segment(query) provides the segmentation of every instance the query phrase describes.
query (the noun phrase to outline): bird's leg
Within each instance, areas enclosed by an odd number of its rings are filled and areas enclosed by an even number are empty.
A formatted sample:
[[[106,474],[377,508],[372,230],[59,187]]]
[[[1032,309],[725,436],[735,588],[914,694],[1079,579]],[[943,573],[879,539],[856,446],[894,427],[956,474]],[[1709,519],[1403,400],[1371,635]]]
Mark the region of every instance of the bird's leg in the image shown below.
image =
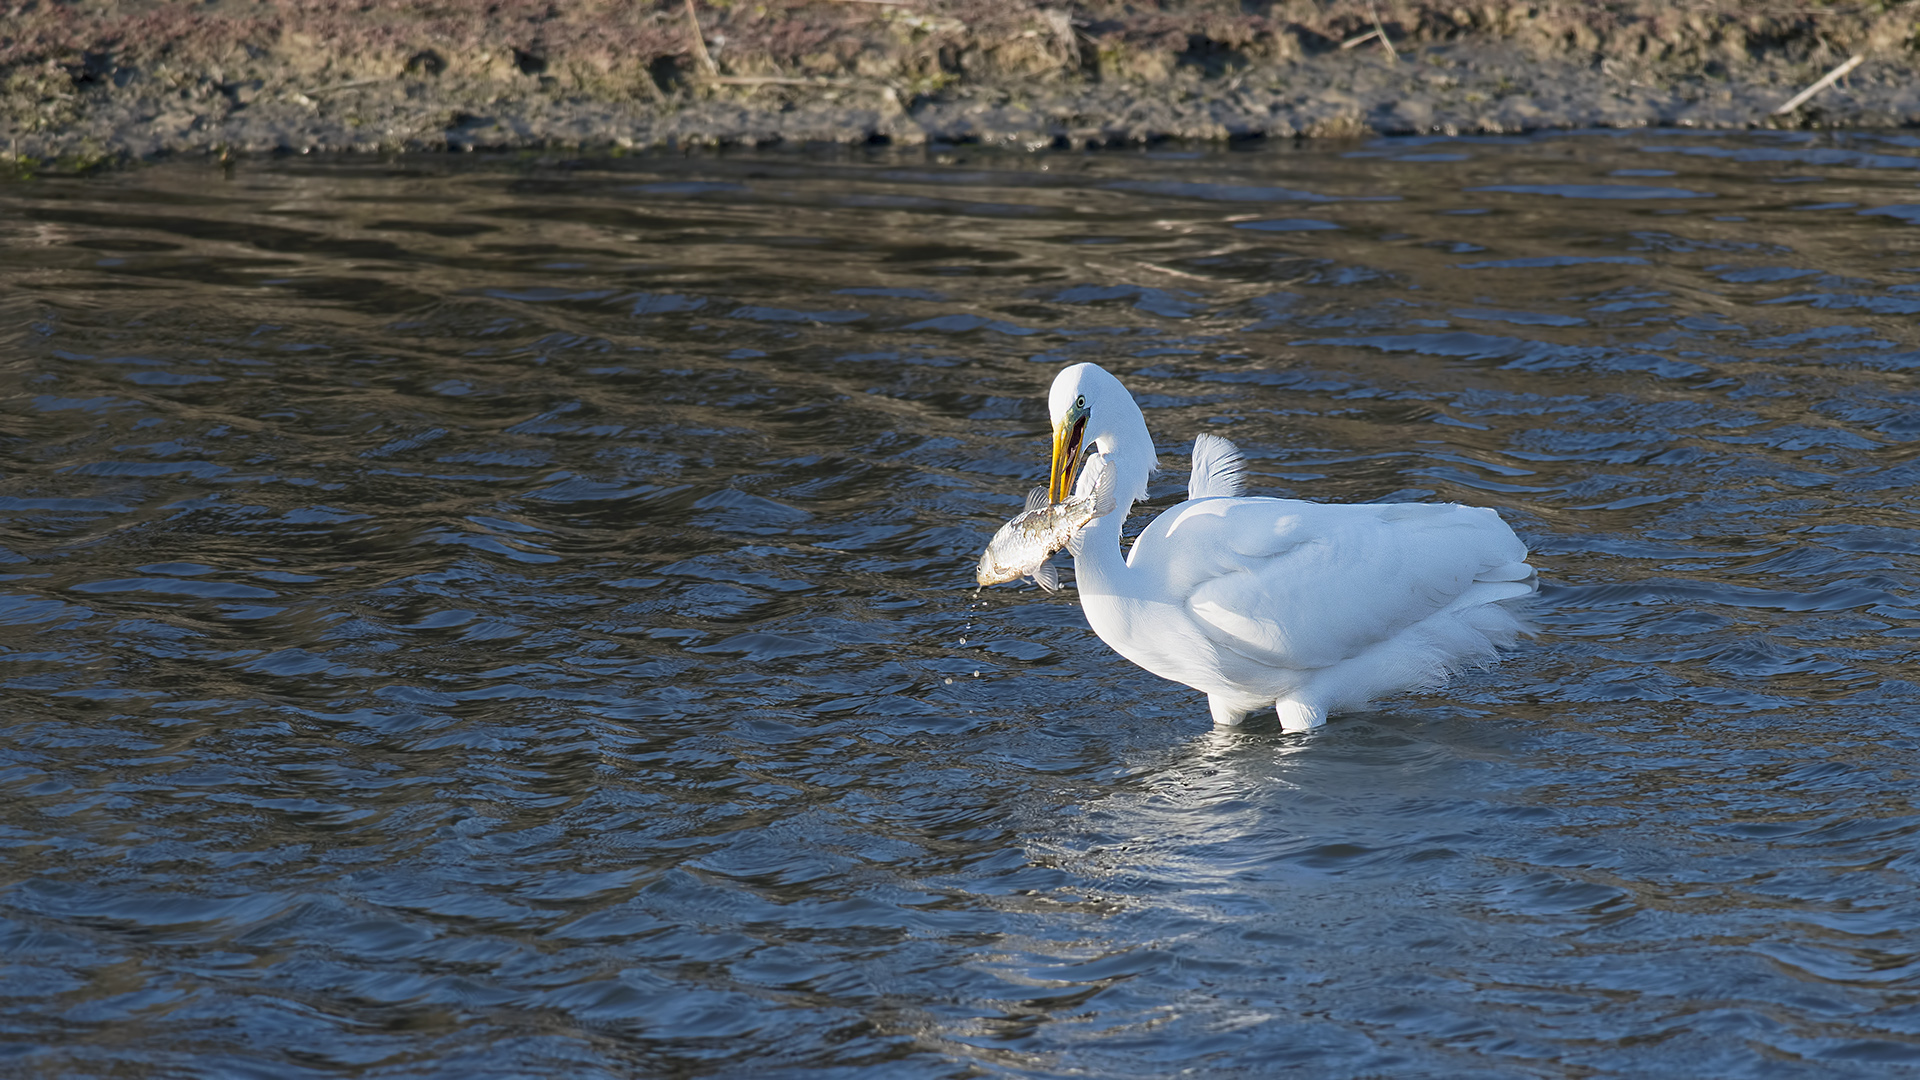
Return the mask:
[[[1219,695],[1209,695],[1209,706],[1216,727],[1237,727],[1247,715],[1247,711],[1231,704]]]
[[[1309,731],[1324,724],[1326,719],[1326,711],[1323,706],[1292,698],[1278,700],[1276,710],[1283,730],[1291,732]]]

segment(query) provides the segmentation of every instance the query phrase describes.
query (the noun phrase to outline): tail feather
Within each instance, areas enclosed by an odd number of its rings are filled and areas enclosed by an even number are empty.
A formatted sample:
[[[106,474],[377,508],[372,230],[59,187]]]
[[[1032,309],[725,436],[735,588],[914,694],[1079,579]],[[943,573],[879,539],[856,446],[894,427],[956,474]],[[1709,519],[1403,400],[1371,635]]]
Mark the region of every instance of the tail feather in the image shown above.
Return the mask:
[[[1191,461],[1191,470],[1188,498],[1193,499],[1216,497],[1234,497],[1241,494],[1244,486],[1244,459],[1239,449],[1229,440],[1212,434],[1204,433],[1196,436]]]
[[[1534,568],[1524,561],[1515,561],[1480,572],[1475,575],[1475,580],[1483,582],[1506,581],[1518,582],[1530,579],[1536,574]]]
[[[1534,594],[1535,586],[1531,581],[1476,581],[1455,600],[1451,607],[1467,607],[1513,599]]]

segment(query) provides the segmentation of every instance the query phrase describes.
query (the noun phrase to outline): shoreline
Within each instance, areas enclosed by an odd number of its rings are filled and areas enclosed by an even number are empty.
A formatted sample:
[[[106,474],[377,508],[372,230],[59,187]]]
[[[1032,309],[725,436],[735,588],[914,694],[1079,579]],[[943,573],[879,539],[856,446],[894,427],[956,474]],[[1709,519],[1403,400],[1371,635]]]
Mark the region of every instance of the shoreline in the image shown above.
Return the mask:
[[[1028,0],[776,0],[755,6],[697,7],[698,35],[685,2],[451,3],[428,9],[398,0],[366,0],[348,15],[319,0],[222,0],[189,6],[139,0],[17,1],[0,5],[0,146],[15,175],[180,157],[330,152],[595,151],[800,144],[982,145],[1032,149],[1273,138],[1510,134],[1549,129],[1679,127],[1724,129],[1893,128],[1920,125],[1920,81],[1912,78],[1920,2],[1805,7],[1754,0],[1708,0],[1679,9],[1647,1],[1459,5],[1407,1],[1229,4],[1200,0],[1043,4]],[[1856,55],[1859,66],[1787,114],[1774,110]]]

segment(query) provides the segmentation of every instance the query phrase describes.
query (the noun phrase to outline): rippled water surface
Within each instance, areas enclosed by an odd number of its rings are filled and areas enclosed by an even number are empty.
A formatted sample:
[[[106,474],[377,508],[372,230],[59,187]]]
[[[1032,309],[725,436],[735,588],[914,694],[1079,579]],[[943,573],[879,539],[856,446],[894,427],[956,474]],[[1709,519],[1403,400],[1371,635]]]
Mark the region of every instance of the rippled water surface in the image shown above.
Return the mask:
[[[188,165],[0,188],[0,1067],[34,1075],[1136,1077],[1284,1072],[1315,1076],[1877,1076],[1920,1059],[1920,813],[1914,808],[1920,407],[1920,139],[1639,132],[1153,153],[1001,155],[965,150],[588,161],[419,159]],[[1255,491],[1326,500],[1445,499],[1497,507],[1537,552],[1541,634],[1497,668],[1296,737],[1265,720],[1216,734],[1200,695],[1127,666],[1089,632],[1071,592],[970,588],[972,559],[1046,467],[1045,387],[1061,363],[1102,362],[1135,390],[1160,445],[1159,503],[1177,500],[1193,435],[1220,431],[1248,451]]]

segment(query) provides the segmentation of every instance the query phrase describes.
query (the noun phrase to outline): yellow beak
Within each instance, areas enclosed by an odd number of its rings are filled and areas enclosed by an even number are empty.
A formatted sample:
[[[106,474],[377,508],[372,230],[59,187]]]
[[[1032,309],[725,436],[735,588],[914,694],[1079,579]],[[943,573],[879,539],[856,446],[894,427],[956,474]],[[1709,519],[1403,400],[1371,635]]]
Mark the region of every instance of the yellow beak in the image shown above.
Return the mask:
[[[1070,416],[1067,422],[1055,426],[1049,489],[1049,502],[1055,504],[1062,503],[1070,496],[1076,469],[1084,449],[1081,441],[1086,425],[1086,415]]]

